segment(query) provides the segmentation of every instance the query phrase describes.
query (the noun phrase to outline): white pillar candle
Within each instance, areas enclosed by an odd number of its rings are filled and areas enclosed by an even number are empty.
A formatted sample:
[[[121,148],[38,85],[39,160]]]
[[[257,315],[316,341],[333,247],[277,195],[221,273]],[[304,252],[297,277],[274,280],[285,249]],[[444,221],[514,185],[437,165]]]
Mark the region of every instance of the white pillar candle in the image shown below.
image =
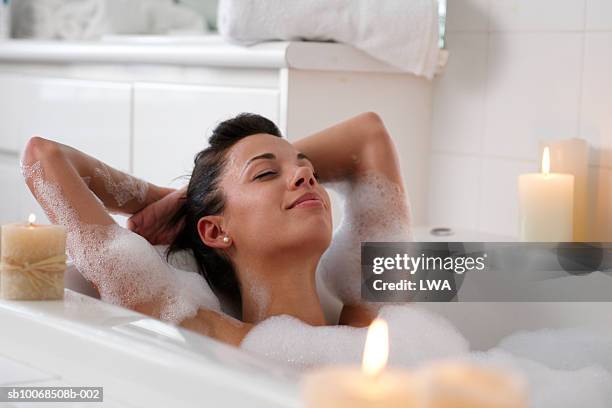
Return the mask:
[[[554,173],[550,173],[550,156],[549,149],[545,147],[542,160],[542,172],[534,174],[524,174],[519,176],[519,208],[520,240],[528,242],[573,242],[573,203],[574,179],[573,175]]]
[[[62,299],[64,290],[64,277],[66,257],[65,253],[66,245],[66,233],[64,227],[56,225],[41,225],[35,224],[32,214],[29,223],[3,225],[1,229],[2,236],[0,254],[0,297],[9,300],[43,300]]]
[[[588,161],[589,149],[588,144],[584,139],[574,138],[569,139],[553,141],[547,144],[550,150],[550,161],[551,169],[558,173],[570,174],[574,175],[574,197],[573,220],[573,240],[579,242],[584,242],[590,240],[588,232]],[[542,146],[542,149],[547,146]]]

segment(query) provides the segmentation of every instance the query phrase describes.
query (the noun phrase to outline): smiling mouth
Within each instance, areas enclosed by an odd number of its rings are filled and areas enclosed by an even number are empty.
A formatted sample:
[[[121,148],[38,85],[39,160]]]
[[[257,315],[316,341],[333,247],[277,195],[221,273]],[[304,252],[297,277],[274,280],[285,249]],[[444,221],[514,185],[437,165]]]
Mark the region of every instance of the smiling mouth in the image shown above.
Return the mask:
[[[315,193],[311,192],[304,194],[294,201],[287,209],[298,208],[309,208],[326,207],[322,199],[319,195]]]
[[[308,199],[298,203],[292,207],[290,208],[309,208],[324,207],[322,200],[318,199]]]

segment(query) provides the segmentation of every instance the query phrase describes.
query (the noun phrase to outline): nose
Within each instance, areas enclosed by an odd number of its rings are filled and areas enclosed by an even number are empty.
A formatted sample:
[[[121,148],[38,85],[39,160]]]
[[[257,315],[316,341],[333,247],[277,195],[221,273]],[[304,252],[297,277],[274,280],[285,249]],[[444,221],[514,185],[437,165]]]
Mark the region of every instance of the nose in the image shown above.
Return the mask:
[[[297,168],[297,169],[291,181],[291,188],[296,189],[305,185],[313,187],[317,182],[314,176],[313,172],[309,167],[305,166],[301,166]]]

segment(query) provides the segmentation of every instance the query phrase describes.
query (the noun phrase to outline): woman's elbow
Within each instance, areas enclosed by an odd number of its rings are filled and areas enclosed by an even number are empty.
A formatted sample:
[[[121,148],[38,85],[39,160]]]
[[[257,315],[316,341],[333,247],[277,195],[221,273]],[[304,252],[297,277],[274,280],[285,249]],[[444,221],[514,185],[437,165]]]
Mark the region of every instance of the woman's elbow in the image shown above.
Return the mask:
[[[32,136],[25,145],[21,160],[23,165],[30,165],[36,162],[58,156],[61,152],[59,145],[55,142],[43,138],[39,136]]]
[[[363,122],[363,126],[367,139],[367,144],[382,144],[388,146],[393,144],[392,139],[386,127],[382,118],[375,112],[369,111],[371,112],[366,112],[360,115]]]

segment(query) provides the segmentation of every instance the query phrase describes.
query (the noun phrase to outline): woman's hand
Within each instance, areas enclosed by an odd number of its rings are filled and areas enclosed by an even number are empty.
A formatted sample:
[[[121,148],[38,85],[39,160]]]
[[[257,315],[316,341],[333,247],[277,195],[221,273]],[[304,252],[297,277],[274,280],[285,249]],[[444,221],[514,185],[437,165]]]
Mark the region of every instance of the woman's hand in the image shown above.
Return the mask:
[[[161,198],[155,201],[130,217],[127,224],[128,229],[144,237],[153,245],[169,245],[174,239],[183,226],[183,220],[174,226],[170,226],[169,222],[180,206],[184,198],[187,186],[177,190],[167,188],[161,189]]]

